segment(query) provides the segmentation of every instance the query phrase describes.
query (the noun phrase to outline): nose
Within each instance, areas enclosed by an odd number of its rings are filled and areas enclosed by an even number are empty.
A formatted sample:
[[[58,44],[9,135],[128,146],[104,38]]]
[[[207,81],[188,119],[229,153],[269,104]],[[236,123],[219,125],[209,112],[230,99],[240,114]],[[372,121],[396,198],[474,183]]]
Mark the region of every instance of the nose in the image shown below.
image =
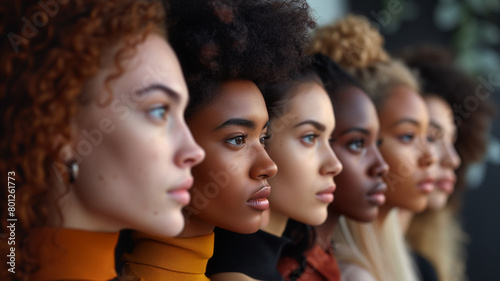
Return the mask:
[[[461,164],[461,160],[456,150],[452,144],[448,144],[444,149],[443,162],[442,162],[444,166],[452,168],[453,170],[457,169],[460,165]]]
[[[320,169],[320,173],[323,175],[331,176],[333,177],[341,173],[341,172],[343,168],[342,164],[338,158],[329,144],[327,145],[326,146],[326,150],[324,154],[324,160],[323,164]]]
[[[418,148],[421,150],[421,153],[418,160],[418,165],[423,168],[426,168],[430,166],[437,161],[437,159],[436,152],[431,148],[431,144],[430,144],[425,137],[421,141],[422,145]]]
[[[373,148],[374,160],[370,170],[370,175],[376,177],[381,177],[385,176],[388,172],[389,170],[389,166],[385,161],[383,157],[378,149],[376,145],[374,145]]]
[[[180,142],[180,146],[178,150],[175,155],[175,159],[176,165],[182,168],[189,168],[194,166],[200,163],[205,157],[205,152],[195,141],[188,127],[185,122],[182,122],[181,127],[182,132],[179,135],[178,142]]]
[[[256,157],[254,162],[250,170],[250,177],[254,179],[261,180],[271,178],[275,176],[278,170],[277,166],[273,160],[269,156],[265,149],[259,145],[256,149],[255,153]]]

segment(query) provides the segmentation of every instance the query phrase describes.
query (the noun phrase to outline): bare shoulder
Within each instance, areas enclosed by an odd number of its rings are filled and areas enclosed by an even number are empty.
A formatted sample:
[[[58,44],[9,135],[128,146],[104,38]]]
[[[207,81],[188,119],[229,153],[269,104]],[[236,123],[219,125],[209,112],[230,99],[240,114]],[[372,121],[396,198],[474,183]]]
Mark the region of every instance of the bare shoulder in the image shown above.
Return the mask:
[[[213,281],[259,281],[261,280],[254,279],[244,274],[236,272],[226,272],[222,273],[218,273],[210,276],[210,280]]]
[[[355,264],[351,263],[339,263],[339,267],[341,271],[341,280],[344,281],[377,281],[371,273],[365,269]]]

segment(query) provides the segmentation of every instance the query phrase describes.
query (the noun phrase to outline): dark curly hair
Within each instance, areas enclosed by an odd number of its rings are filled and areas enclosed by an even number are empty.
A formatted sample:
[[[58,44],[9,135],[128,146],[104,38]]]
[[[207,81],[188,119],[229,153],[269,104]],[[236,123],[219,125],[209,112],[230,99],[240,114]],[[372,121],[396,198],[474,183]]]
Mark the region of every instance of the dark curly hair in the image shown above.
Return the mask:
[[[314,71],[321,79],[324,85],[324,87],[333,103],[334,107],[337,95],[340,91],[348,87],[355,87],[360,89],[365,92],[364,88],[359,84],[355,78],[348,73],[341,67],[335,62],[327,56],[317,52],[314,56],[314,61],[311,67]]]
[[[148,34],[155,32],[165,37],[165,13],[161,2],[145,0],[116,0],[102,1],[98,0],[52,1],[50,8],[46,2],[21,0],[17,1],[3,1],[0,7],[0,74],[0,131],[5,134],[0,141],[1,154],[0,171],[5,176],[8,171],[15,171],[16,197],[16,274],[7,271],[6,263],[2,263],[0,276],[2,280],[27,280],[29,275],[37,269],[36,246],[30,244],[32,229],[48,225],[50,212],[56,204],[49,196],[51,189],[51,163],[62,162],[62,149],[74,139],[70,124],[81,106],[84,84],[103,67],[102,56],[121,44],[111,61],[116,70],[106,79],[107,83],[123,74],[122,61],[134,54],[135,46],[144,40]],[[1,216],[2,236],[7,235],[7,187],[1,191]],[[2,237],[1,256],[6,257],[8,245]],[[68,181],[67,173],[61,173],[67,186]]]
[[[310,14],[310,9],[305,0],[257,0],[253,1],[239,0],[194,0],[188,1],[167,1],[170,12],[168,16],[170,42],[179,57],[190,93],[190,103],[186,112],[186,118],[214,99],[221,83],[231,80],[249,80],[258,84],[288,80],[290,75],[309,62],[304,51],[310,39],[309,33],[316,25]]]
[[[465,72],[453,65],[453,57],[451,52],[444,48],[431,45],[422,45],[417,48],[403,50],[399,55],[411,69],[416,71],[419,77],[423,95],[435,95],[444,99],[455,111],[454,105],[463,105],[467,98],[475,95],[476,89],[479,83],[474,81]],[[469,114],[467,118],[463,118],[454,111],[457,129],[457,141],[455,145],[457,151],[461,158],[461,165],[457,171],[457,192],[451,196],[451,204],[458,204],[458,198],[466,186],[466,172],[468,167],[473,163],[481,160],[485,153],[487,148],[487,132],[495,112],[494,106],[486,100],[478,100],[478,105],[477,109]]]

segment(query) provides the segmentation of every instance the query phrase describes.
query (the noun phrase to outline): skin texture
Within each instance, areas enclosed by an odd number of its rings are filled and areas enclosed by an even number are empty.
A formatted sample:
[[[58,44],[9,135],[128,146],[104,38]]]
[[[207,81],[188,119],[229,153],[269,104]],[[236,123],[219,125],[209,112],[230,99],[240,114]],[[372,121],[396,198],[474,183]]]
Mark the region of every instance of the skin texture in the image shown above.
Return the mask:
[[[324,189],[335,187],[333,177],[340,173],[342,169],[342,165],[335,155],[330,145],[329,138],[336,124],[330,99],[323,88],[314,83],[305,83],[295,89],[296,93],[289,99],[285,114],[272,120],[271,137],[266,149],[279,168],[278,174],[269,181],[272,187],[272,191],[269,198],[271,206],[271,218],[270,227],[275,224],[277,215],[287,218],[291,218],[310,225],[319,225],[326,220],[328,203],[321,201],[317,194],[326,190]],[[311,125],[311,121],[319,126]]]
[[[460,158],[457,153],[454,146],[456,139],[456,127],[454,123],[453,114],[450,106],[440,97],[431,95],[425,98],[425,102],[429,112],[430,118],[430,123],[429,138],[433,143],[438,160],[431,168],[436,178],[435,189],[429,196],[429,203],[428,208],[432,210],[438,210],[444,208],[450,195],[453,191],[456,180],[455,171],[460,165]]]
[[[216,99],[195,114],[187,121],[197,142],[204,148],[207,153],[206,159],[192,171],[195,181],[192,191],[193,199],[185,213],[188,223],[184,232],[184,236],[198,235],[212,232],[215,226],[239,233],[252,233],[258,230],[261,224],[262,210],[257,210],[251,207],[248,202],[254,194],[268,184],[267,179],[273,177],[277,171],[276,165],[270,158],[264,148],[264,140],[267,135],[268,115],[264,100],[261,93],[255,84],[249,81],[232,81],[222,84]]]
[[[68,158],[79,160],[79,176],[61,200],[61,208],[64,220],[62,227],[101,231],[116,231],[126,228],[131,228],[154,235],[169,236],[178,235],[185,223],[180,209],[189,201],[188,189],[192,184],[191,167],[201,162],[204,157],[204,151],[195,143],[183,117],[188,98],[187,90],[178,61],[171,47],[159,36],[152,34],[142,43],[138,45],[136,53],[133,58],[124,62],[125,72],[120,77],[109,84],[113,94],[113,101],[105,106],[97,104],[109,97],[103,83],[113,69],[110,67],[104,68],[86,85],[85,90],[92,99],[81,110],[78,118],[74,123],[79,137],[68,151]]]
[[[378,208],[385,200],[384,194],[387,189],[383,176],[387,174],[389,167],[382,157],[378,149],[379,123],[375,107],[370,99],[361,89],[354,87],[348,87],[338,92],[335,101],[335,118],[338,122],[332,135],[332,147],[343,166],[343,170],[335,179],[337,186],[334,202],[329,207],[329,215],[337,216],[341,214],[358,221],[367,222],[372,221],[378,216]],[[375,195],[383,201],[373,200]]]
[[[427,137],[429,122],[429,115],[422,97],[413,90],[404,86],[394,88],[381,106],[377,109],[381,128],[380,134],[382,143],[379,149],[390,168],[389,173],[385,177],[388,188],[386,195],[386,203],[383,207],[385,214],[391,207],[398,207],[415,212],[421,212],[426,208],[428,201],[428,193],[432,191],[434,182],[433,176],[429,168],[436,160],[427,141]]]

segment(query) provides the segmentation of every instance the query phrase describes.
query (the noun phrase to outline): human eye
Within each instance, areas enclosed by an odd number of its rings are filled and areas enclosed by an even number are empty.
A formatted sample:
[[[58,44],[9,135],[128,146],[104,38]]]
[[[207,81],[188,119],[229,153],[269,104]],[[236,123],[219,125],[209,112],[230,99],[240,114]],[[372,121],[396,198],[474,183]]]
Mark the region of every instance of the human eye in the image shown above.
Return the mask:
[[[406,133],[408,134],[403,134],[398,137],[400,141],[404,142],[405,143],[409,143],[414,140],[415,136],[413,133]]]
[[[247,135],[238,135],[240,136],[233,137],[225,140],[226,143],[228,143],[233,146],[239,147],[246,143]]]
[[[365,146],[365,140],[363,139],[356,139],[354,140],[349,142],[347,145],[349,149],[350,150],[354,152],[360,152]]]
[[[169,110],[169,106],[164,104],[158,105],[158,104],[149,108],[147,113],[149,117],[156,121],[166,121],[167,117],[167,114]]]
[[[318,134],[308,134],[306,135],[301,137],[301,139],[304,143],[308,145],[312,145],[315,144],[316,140],[319,136]]]
[[[379,147],[383,144],[383,140],[384,139],[380,138],[376,141],[376,146]]]
[[[259,140],[261,144],[265,146],[265,145],[270,138],[271,138],[271,134],[270,134],[266,132],[263,136],[261,136]]]

